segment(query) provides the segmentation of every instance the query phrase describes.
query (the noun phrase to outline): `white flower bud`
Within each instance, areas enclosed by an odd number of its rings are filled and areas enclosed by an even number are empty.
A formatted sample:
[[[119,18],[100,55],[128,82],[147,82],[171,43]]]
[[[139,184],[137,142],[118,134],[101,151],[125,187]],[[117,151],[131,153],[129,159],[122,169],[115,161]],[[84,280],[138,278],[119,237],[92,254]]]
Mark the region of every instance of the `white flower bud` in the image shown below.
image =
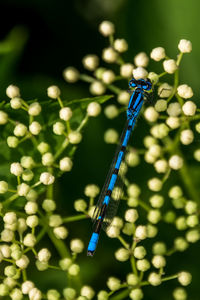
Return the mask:
[[[130,251],[124,248],[122,248],[118,249],[115,253],[115,258],[119,261],[123,262],[128,260],[130,256]]]
[[[89,286],[83,286],[80,291],[80,295],[85,297],[89,300],[93,298],[95,294],[94,290]]]
[[[41,249],[38,253],[38,260],[41,262],[48,262],[51,256],[51,255],[50,251],[46,248]]]
[[[71,131],[68,136],[69,140],[70,143],[73,144],[79,144],[81,142],[82,138],[82,136],[80,132],[75,131]]]
[[[107,143],[112,144],[116,144],[118,142],[119,136],[119,135],[115,129],[109,129],[105,132],[104,137],[104,141]]]
[[[45,166],[50,166],[52,165],[54,161],[54,157],[52,153],[48,152],[42,155],[42,164]]]
[[[75,253],[81,253],[83,251],[84,247],[84,243],[79,239],[73,239],[72,241],[71,239],[70,245],[71,251],[73,251]]]
[[[152,210],[149,210],[147,217],[147,218],[149,221],[150,222],[154,224],[156,224],[160,221],[161,217],[161,214],[159,210],[155,209],[150,209]]]
[[[153,246],[153,249],[152,250],[154,255],[162,255],[166,254],[167,248],[166,250],[166,245],[164,243],[160,242],[156,242]]]
[[[9,85],[6,90],[6,94],[10,99],[11,97],[11,99],[16,97],[20,97],[20,91],[18,87],[14,85]]]
[[[34,288],[34,283],[31,281],[25,281],[22,283],[21,290],[22,288],[22,293],[26,295],[27,294],[28,294],[30,290]]]
[[[25,156],[21,157],[21,160],[20,160],[22,167],[29,169],[33,168],[35,164],[35,163],[32,157],[30,156]]]
[[[169,191],[169,197],[175,199],[177,199],[183,196],[183,194],[182,189],[178,186],[173,186]]]
[[[134,257],[138,259],[143,259],[145,257],[146,253],[146,249],[142,246],[137,246],[134,250]]]
[[[172,74],[176,71],[178,67],[175,60],[171,59],[166,59],[168,60],[164,60],[163,65],[163,67],[165,71],[166,72],[170,74]]]
[[[16,261],[16,265],[21,269],[23,269],[27,268],[28,264],[29,264],[29,260],[27,256],[26,255],[22,255],[20,259]]]
[[[163,138],[167,136],[169,132],[169,128],[164,123],[160,123],[162,124],[155,125],[152,127],[150,131],[152,135],[156,138],[162,139]]]
[[[130,292],[129,297],[133,300],[139,300],[143,299],[143,293],[141,289],[137,288],[135,289],[134,289]]]
[[[31,233],[29,233],[25,235],[23,242],[25,246],[30,247],[34,247],[35,243],[36,245],[36,240],[35,236]]]
[[[49,149],[49,145],[47,143],[43,142],[41,142],[37,147],[38,151],[42,154],[46,153]]]
[[[53,132],[57,135],[62,135],[64,133],[65,129],[65,125],[61,122],[56,122],[53,126]]]
[[[119,217],[114,217],[112,221],[111,226],[115,226],[121,229],[123,226],[123,220]]]
[[[185,99],[191,98],[193,95],[193,93],[192,88],[187,85],[188,84],[184,84],[179,86],[178,85],[177,91],[179,96]]]
[[[149,148],[154,145],[158,143],[157,142],[155,138],[151,136],[146,136],[144,139],[144,144],[146,148]],[[156,156],[157,158],[157,155]]]
[[[0,194],[3,194],[7,192],[8,188],[8,183],[5,181],[0,181]]]
[[[148,281],[151,285],[156,286],[160,285],[162,281],[161,280],[161,275],[154,272],[150,273],[150,274],[148,278]]]
[[[23,171],[22,175],[22,179],[25,181],[31,181],[33,179],[34,175],[34,173],[29,169],[27,169]]]
[[[159,101],[158,99],[155,105],[155,110],[158,112],[162,112],[166,110],[167,108],[167,101],[163,99],[159,99]]]
[[[106,84],[111,84],[115,79],[115,73],[111,70],[105,70],[102,75],[102,81]]]
[[[3,220],[4,222],[11,225],[11,224],[16,223],[17,220],[16,213],[12,212],[8,212],[4,215]]]
[[[197,203],[193,201],[187,201],[186,205],[185,206],[185,210],[187,214],[192,214],[197,212]]]
[[[6,244],[1,244],[0,249],[0,260],[1,262],[3,258],[9,258],[11,255],[11,251],[10,246],[9,246]]]
[[[148,260],[146,259],[140,259],[142,260],[138,260],[136,263],[137,269],[142,272],[146,272],[150,267],[150,264]]]
[[[4,270],[4,274],[8,277],[14,277],[16,275],[16,271],[17,271],[15,266],[13,265],[8,265],[10,266],[6,266]]]
[[[199,221],[198,216],[194,214],[194,215],[187,216],[189,217],[187,219],[186,222],[189,227],[194,227],[198,225]]]
[[[72,259],[68,258],[63,258],[65,259],[61,259],[59,262],[59,267],[60,265],[61,269],[65,271],[69,269],[68,268],[72,265]]]
[[[16,175],[14,176],[19,176],[23,173],[23,169],[20,163],[12,163],[10,167],[10,170],[11,174]]]
[[[168,83],[164,83],[160,85],[158,89],[158,95],[163,98],[168,98],[172,93],[173,89],[172,85],[171,87]]]
[[[171,129],[175,129],[179,127],[180,125],[180,119],[177,117],[169,117],[166,119],[166,123]]]
[[[35,102],[30,105],[28,110],[28,114],[32,116],[38,116],[40,113],[42,108],[41,107],[39,103],[37,102]]]
[[[17,288],[16,288],[12,290],[10,294],[10,296],[12,300],[22,300],[23,298],[23,296],[21,290]]]
[[[63,76],[66,81],[70,83],[74,83],[78,81],[77,80],[79,79],[79,72],[76,68],[72,67],[67,67],[63,72]]]
[[[17,186],[17,192],[19,196],[26,196],[28,193],[30,189],[30,186],[25,183],[23,183]]]
[[[21,108],[22,104],[22,102],[21,98],[17,97],[14,97],[16,98],[12,98],[10,101],[10,104],[13,109],[17,109]]]
[[[118,54],[112,47],[108,47],[108,48],[103,49],[102,58],[105,62],[110,63],[112,63],[116,62],[117,58],[118,58]]]
[[[148,186],[149,189],[156,192],[161,190],[162,188],[162,182],[159,178],[153,177],[155,178],[152,178],[147,182]]]
[[[108,236],[108,237],[113,238],[115,238],[119,236],[120,232],[120,228],[115,226],[112,226],[108,227],[108,228],[106,232]]]
[[[68,121],[70,120],[72,116],[72,112],[71,108],[67,107],[64,107],[60,109],[59,114],[60,119],[65,120],[63,121]]]
[[[74,202],[74,207],[76,211],[80,212],[84,212],[85,211],[87,207],[87,203],[82,199],[79,199]]]
[[[184,39],[182,39],[179,41],[178,48],[180,51],[180,52],[185,53],[190,53],[192,50],[192,45],[191,41]]]
[[[99,63],[99,58],[96,56],[98,55],[90,54],[86,56],[85,56],[82,61],[84,68],[90,71],[93,71],[98,67]]]
[[[146,53],[145,52],[141,52],[137,54],[134,58],[134,62],[137,67],[147,67],[148,63],[149,63],[149,59]]]
[[[38,135],[40,132],[42,128],[39,122],[36,121],[32,122],[29,126],[29,131],[34,135]]]
[[[146,78],[148,74],[148,72],[142,67],[138,67],[134,69],[133,70],[133,77],[137,80],[142,78]]]
[[[120,75],[125,78],[129,78],[132,77],[134,67],[133,64],[129,63],[124,63],[126,64],[122,64],[120,67]]]
[[[65,239],[68,235],[68,230],[63,226],[58,226],[60,227],[55,227],[53,230],[53,231],[55,235],[58,239]]]
[[[93,184],[90,184],[86,186],[84,192],[84,193],[87,197],[91,197],[94,198],[99,194],[100,190],[98,186]]]
[[[20,123],[16,125],[13,132],[14,132],[14,135],[17,136],[21,137],[25,135],[27,132],[27,128],[24,124]]]
[[[163,206],[164,202],[164,200],[163,196],[159,195],[160,194],[156,194],[152,196],[151,196],[149,200],[151,204],[151,206],[155,208],[159,208]]]
[[[3,125],[7,123],[8,119],[8,117],[7,113],[6,113],[2,111],[0,111],[0,125]]]
[[[58,86],[53,85],[53,86],[48,87],[47,89],[47,93],[48,97],[52,98],[53,99],[57,99],[60,95],[61,94],[60,90]]]
[[[136,227],[135,233],[135,237],[141,240],[146,239],[147,235],[147,230],[146,226],[140,225]]]
[[[124,39],[116,39],[114,42],[114,46],[115,50],[121,53],[122,53],[128,50],[128,44],[126,40]]]
[[[28,202],[27,202],[24,208],[26,213],[30,215],[35,214],[36,214],[38,210],[38,206],[36,202],[32,202],[30,201]]]
[[[50,300],[59,300],[61,295],[60,294],[57,290],[53,289],[49,289],[51,290],[48,290],[47,295],[47,299]]]
[[[29,299],[32,300],[41,300],[43,296],[42,295],[41,291],[39,289],[35,288],[34,288],[30,290],[29,293]]]
[[[27,227],[28,225],[30,228],[34,228],[35,227],[39,224],[39,220],[37,216],[35,215],[31,215],[33,216],[28,216],[26,220]]]
[[[125,162],[126,162],[128,166],[133,167],[137,166],[137,164],[138,166],[140,162],[140,158],[139,155],[135,149],[130,149],[130,150],[127,154],[126,152],[125,158]]]
[[[181,157],[178,155],[174,155],[170,157],[169,161],[169,165],[172,169],[177,170],[181,168],[182,168],[183,164],[183,160],[182,157]]]
[[[114,24],[112,22],[108,21],[102,21],[104,22],[100,23],[99,27],[99,31],[102,35],[106,37],[107,36],[114,34],[115,30]]]
[[[194,116],[197,108],[196,104],[192,101],[186,101],[184,105],[183,104],[182,109],[183,111],[186,116]]]
[[[185,290],[186,289],[180,288],[176,288],[173,292],[173,296],[175,300],[187,300],[187,294]]]
[[[159,255],[155,255],[152,260],[152,263],[154,267],[159,269],[164,267],[166,265],[166,261],[164,257],[164,256]]]
[[[64,299],[70,299],[68,300],[72,299],[75,299],[76,297],[76,290],[72,288],[65,288],[63,291]]]
[[[186,130],[181,131],[180,140],[182,144],[187,145],[191,144],[192,143],[194,139],[194,135],[192,130],[188,129],[184,129]]]
[[[106,106],[106,107],[104,111],[105,116],[109,119],[112,119],[118,116],[119,112],[117,106],[113,105],[110,105]]]
[[[148,75],[148,77],[153,84],[157,84],[159,81],[159,75],[158,74],[154,72],[150,72]]]
[[[80,270],[80,269],[79,265],[75,264],[72,264],[70,267],[69,265],[68,272],[71,276],[77,276],[79,274]]]
[[[107,281],[107,284],[108,288],[112,291],[118,290],[120,287],[120,280],[117,278],[113,277],[109,277]]]
[[[130,97],[129,93],[125,91],[121,91],[118,95],[117,97],[117,101],[122,105],[128,105]]]
[[[18,146],[19,142],[18,138],[17,138],[14,136],[8,136],[7,141],[8,146],[11,148],[16,148]]]
[[[97,300],[108,300],[109,298],[109,293],[106,291],[102,290],[98,292],[97,296]]]
[[[49,185],[53,183],[54,183],[55,179],[55,178],[52,174],[47,172],[43,172],[40,176],[40,181],[45,185]]]
[[[91,102],[88,106],[87,108],[87,112],[88,116],[96,117],[97,116],[101,113],[101,107],[99,103],[95,102]]]
[[[187,227],[186,218],[183,216],[181,216],[177,218],[175,223],[177,230],[185,230]]]
[[[192,280],[192,275],[188,272],[183,271],[179,273],[178,276],[178,280],[181,285],[186,286],[190,284]]]
[[[152,122],[156,122],[159,116],[159,115],[155,109],[153,108],[155,107],[149,107],[145,110],[144,115],[147,121]]]
[[[174,241],[174,246],[176,250],[181,252],[185,251],[188,247],[188,243],[185,239],[181,237],[177,237]]]
[[[91,94],[96,95],[100,95],[104,94],[105,90],[105,86],[99,81],[96,80],[92,82],[89,89],[90,89]]]
[[[168,169],[168,164],[166,160],[164,159],[159,159],[161,160],[157,160],[154,164],[154,166],[157,172],[160,173],[165,173]]]
[[[159,61],[165,58],[166,54],[165,53],[165,49],[162,47],[159,47],[155,48],[151,51],[150,56],[153,60],[158,61]]]
[[[64,158],[60,160],[59,164],[60,170],[64,172],[68,172],[71,171],[73,165],[72,160],[68,157],[64,157]]]
[[[126,211],[125,215],[125,219],[127,222],[134,223],[138,218],[138,213],[136,209],[130,209]]]
[[[140,195],[141,191],[139,186],[136,184],[130,184],[127,191],[128,195],[136,198]]]
[[[190,243],[196,243],[200,238],[199,230],[193,229],[194,230],[189,230],[186,234],[186,240]]]
[[[177,102],[173,102],[175,103],[170,103],[167,109],[167,112],[169,116],[174,117],[178,117],[176,116],[180,115],[181,111],[181,107],[179,103]]]
[[[47,212],[51,212],[55,210],[56,208],[56,204],[54,200],[49,199],[45,199],[42,204],[43,209]]]
[[[139,279],[135,274],[131,273],[127,275],[126,280],[129,286],[130,285],[135,286],[139,284]]]
[[[56,227],[62,224],[62,219],[60,215],[51,215],[49,218],[49,226],[52,227]]]

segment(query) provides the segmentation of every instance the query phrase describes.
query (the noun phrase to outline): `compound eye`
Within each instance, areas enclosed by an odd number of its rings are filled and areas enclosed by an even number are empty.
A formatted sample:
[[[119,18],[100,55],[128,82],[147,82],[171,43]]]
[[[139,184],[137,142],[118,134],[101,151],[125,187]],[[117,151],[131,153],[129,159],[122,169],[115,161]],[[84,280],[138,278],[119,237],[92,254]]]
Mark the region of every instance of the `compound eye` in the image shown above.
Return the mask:
[[[129,87],[136,87],[136,80],[135,79],[131,79],[129,82]]]

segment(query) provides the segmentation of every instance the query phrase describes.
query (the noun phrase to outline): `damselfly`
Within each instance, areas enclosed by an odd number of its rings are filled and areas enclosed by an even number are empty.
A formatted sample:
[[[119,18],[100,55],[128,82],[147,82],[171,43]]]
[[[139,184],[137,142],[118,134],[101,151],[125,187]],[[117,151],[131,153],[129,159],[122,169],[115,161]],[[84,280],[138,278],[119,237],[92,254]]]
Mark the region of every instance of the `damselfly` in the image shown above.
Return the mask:
[[[114,215],[110,214],[110,210],[112,199],[112,193],[115,186],[121,164],[123,160],[129,139],[134,128],[137,118],[139,114],[145,98],[148,94],[148,93],[152,88],[152,82],[148,79],[141,79],[137,80],[132,78],[129,83],[129,87],[134,89],[131,95],[128,106],[127,111],[127,118],[125,126],[121,136],[120,142],[115,154],[112,164],[105,183],[101,193],[93,215],[94,229],[88,246],[87,255],[92,257],[96,249],[99,237],[100,231],[105,220],[106,225],[110,224]]]

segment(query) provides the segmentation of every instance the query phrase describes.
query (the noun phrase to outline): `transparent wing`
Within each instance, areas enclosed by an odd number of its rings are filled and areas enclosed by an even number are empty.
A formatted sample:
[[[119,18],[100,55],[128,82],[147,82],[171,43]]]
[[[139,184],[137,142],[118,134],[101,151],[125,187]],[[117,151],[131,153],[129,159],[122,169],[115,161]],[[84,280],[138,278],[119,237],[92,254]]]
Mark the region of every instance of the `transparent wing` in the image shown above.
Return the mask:
[[[108,187],[113,171],[114,170],[118,155],[120,151],[122,142],[123,142],[124,137],[126,133],[128,125],[128,121],[127,121],[124,128],[120,138],[119,144],[118,145],[110,168],[104,185],[103,187],[97,203],[94,211],[92,219],[94,223],[98,218],[100,214],[102,206],[106,193]],[[109,207],[110,205],[112,203],[109,203]],[[113,204],[113,206],[117,206],[115,205]],[[106,214],[107,216],[107,213]]]
[[[106,231],[111,224],[113,219],[116,215],[120,201],[123,196],[123,192],[124,180],[123,181],[124,172],[126,169],[127,168],[125,163],[123,161],[120,167],[119,174],[117,179],[116,184],[111,195],[111,198],[108,206],[106,210],[105,217],[102,226],[102,228]]]

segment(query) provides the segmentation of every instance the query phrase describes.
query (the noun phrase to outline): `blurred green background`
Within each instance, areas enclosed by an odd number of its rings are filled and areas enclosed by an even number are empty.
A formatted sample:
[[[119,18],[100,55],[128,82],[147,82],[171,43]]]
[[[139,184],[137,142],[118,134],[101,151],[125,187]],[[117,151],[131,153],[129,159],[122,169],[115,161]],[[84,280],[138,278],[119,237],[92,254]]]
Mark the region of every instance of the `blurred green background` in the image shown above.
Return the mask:
[[[82,98],[89,95],[88,86],[82,83],[71,85],[65,83],[62,77],[62,72],[65,67],[72,65],[82,70],[81,60],[84,55],[93,53],[101,55],[102,48],[106,46],[107,42],[98,32],[98,24],[105,19],[113,21],[116,27],[116,36],[126,38],[129,44],[129,49],[125,56],[126,61],[132,61],[134,56],[141,51],[145,51],[148,55],[153,47],[164,46],[169,57],[176,57],[178,41],[183,38],[191,40],[193,44],[193,52],[189,55],[185,55],[181,67],[180,81],[191,85],[196,95],[194,99],[198,104],[199,94],[200,39],[199,31],[200,27],[199,19],[200,5],[199,0],[153,0],[149,1],[125,0],[31,0],[27,1],[1,0],[0,5],[0,93],[1,99],[5,99],[5,88],[12,83],[20,87],[22,95],[25,99],[33,99],[37,98],[42,101],[47,99],[46,90],[49,85],[56,84],[62,89],[62,99]],[[124,120],[122,115],[113,121],[107,121],[103,115],[101,117],[90,121],[85,133],[84,139],[75,157],[73,172],[60,178],[57,185],[56,194],[58,209],[64,211],[64,215],[74,214],[73,205],[74,200],[83,196],[83,191],[86,184],[95,183],[102,186],[107,171],[115,148],[103,143],[103,132],[109,127],[122,128]],[[118,241],[109,239],[102,233],[98,251],[93,259],[87,258],[84,252],[80,258],[83,282],[91,285],[98,290],[106,287],[106,278],[111,275],[124,279],[130,268],[129,264],[116,262],[114,258],[114,252],[119,246]],[[189,289],[190,300],[200,300],[199,273],[200,263],[198,245],[192,246],[187,253],[175,255],[168,264],[167,270],[170,274],[184,268],[192,272],[194,280]],[[46,271],[39,278],[34,268],[31,276],[43,290],[52,287],[63,288],[66,283],[62,272]],[[157,288],[145,288],[146,294],[145,299],[152,300],[161,299],[165,300],[172,299],[171,290],[177,285],[174,281]],[[91,223],[87,220],[71,224],[67,227],[71,230],[70,238],[77,237],[82,238],[86,244],[91,232]],[[148,176],[152,173],[152,169],[146,170],[142,164],[132,176],[132,181],[136,181],[141,187],[145,188]],[[147,127],[138,125],[134,138],[136,147],[142,145],[141,135],[147,134]],[[164,228],[158,238],[172,244],[173,227],[169,227],[167,233]],[[161,64],[151,63],[150,69],[158,72],[162,71]],[[199,172],[195,172],[196,181],[199,181]],[[174,178],[174,185],[179,180]],[[43,241],[44,245],[49,241]]]

